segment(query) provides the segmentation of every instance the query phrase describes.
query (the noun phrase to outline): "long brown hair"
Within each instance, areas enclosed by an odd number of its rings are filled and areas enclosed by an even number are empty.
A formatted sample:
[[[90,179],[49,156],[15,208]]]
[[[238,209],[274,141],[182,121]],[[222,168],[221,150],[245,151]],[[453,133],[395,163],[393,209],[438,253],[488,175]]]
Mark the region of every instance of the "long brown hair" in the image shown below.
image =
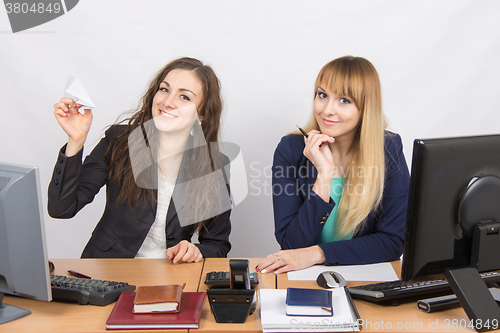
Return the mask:
[[[108,175],[110,182],[115,181],[120,182],[121,190],[118,200],[118,204],[126,204],[133,208],[139,201],[144,199],[148,193],[155,199],[155,193],[153,188],[145,186],[138,186],[132,168],[129,148],[138,154],[144,155],[144,160],[150,160],[150,149],[135,149],[133,146],[129,147],[129,136],[135,130],[141,130],[149,148],[153,146],[154,137],[146,136],[145,125],[152,123],[152,105],[154,97],[159,89],[160,84],[170,71],[178,69],[193,71],[201,83],[203,91],[202,100],[198,108],[198,115],[202,121],[201,126],[200,135],[195,135],[195,146],[201,145],[200,141],[209,142],[219,142],[219,136],[220,120],[223,106],[220,94],[220,83],[212,68],[193,58],[184,57],[172,61],[159,71],[150,84],[148,89],[141,99],[141,105],[132,116],[119,122],[127,124],[123,132],[114,139],[109,146],[110,160],[108,168]],[[214,161],[212,160],[213,152],[209,150],[209,157],[213,168]],[[204,136],[200,138],[202,132]]]

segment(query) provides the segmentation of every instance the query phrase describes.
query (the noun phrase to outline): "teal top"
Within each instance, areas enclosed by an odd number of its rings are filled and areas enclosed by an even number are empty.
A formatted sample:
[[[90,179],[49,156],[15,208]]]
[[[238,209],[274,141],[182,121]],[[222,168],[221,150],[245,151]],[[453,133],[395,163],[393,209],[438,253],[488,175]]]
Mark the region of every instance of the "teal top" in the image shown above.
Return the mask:
[[[317,244],[327,243],[342,240],[337,237],[335,230],[338,214],[337,209],[342,195],[343,185],[343,177],[339,178],[333,178],[331,183],[330,196],[335,203],[335,207],[334,207],[324,225],[320,236],[317,241]],[[352,239],[352,234],[347,237],[341,239],[343,240]]]

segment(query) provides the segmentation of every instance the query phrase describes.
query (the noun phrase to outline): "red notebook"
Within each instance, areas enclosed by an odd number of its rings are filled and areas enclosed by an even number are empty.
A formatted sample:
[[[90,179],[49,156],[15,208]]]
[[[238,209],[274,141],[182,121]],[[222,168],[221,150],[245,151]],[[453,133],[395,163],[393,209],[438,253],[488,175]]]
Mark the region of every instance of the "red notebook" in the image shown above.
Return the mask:
[[[106,325],[106,330],[129,329],[157,329],[180,328],[198,328],[202,312],[203,303],[205,298],[206,292],[183,292],[180,310],[178,313],[147,313],[133,314],[133,303],[136,292],[122,292],[108,318]]]

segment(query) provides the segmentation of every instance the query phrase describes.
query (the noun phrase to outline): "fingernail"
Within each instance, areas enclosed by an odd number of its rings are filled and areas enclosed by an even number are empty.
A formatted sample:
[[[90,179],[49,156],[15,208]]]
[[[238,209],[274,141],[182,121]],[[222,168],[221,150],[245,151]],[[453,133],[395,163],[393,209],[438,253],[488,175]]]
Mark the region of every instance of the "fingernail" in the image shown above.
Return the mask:
[[[268,271],[265,269],[264,269],[260,272],[264,274]]]
[[[331,138],[335,143],[335,138],[331,137]]]
[[[255,269],[258,273],[260,270],[260,269],[258,265],[256,267],[255,265]]]
[[[278,274],[278,270],[275,270],[274,273],[276,276]]]

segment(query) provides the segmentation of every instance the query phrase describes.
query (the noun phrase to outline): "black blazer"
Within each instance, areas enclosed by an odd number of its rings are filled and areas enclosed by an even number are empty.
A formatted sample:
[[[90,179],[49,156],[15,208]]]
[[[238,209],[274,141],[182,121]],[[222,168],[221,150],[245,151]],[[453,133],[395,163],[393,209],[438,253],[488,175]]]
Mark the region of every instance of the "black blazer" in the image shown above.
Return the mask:
[[[108,148],[114,137],[121,133],[125,127],[124,125],[114,125],[107,130],[104,136],[82,164],[83,149],[73,157],[65,157],[65,146],[61,148],[48,189],[48,211],[50,216],[56,218],[71,218],[86,205],[91,202],[102,187],[106,184],[106,204],[104,212],[91,237],[82,253],[81,258],[133,258],[139,250],[155,219],[157,206],[155,200],[149,195],[143,198],[132,208],[127,204],[117,204],[121,188],[117,181],[110,182],[106,168],[109,164],[111,155]],[[197,246],[204,257],[226,257],[231,247],[229,240],[230,228],[230,208],[223,213],[205,221],[205,226],[199,233]],[[190,241],[194,232],[192,225],[181,227],[173,199],[171,200],[167,214],[166,223],[166,230],[167,248],[174,246],[182,240]],[[223,156],[224,160],[223,164],[229,163],[228,157]],[[156,196],[158,190],[154,190]]]

